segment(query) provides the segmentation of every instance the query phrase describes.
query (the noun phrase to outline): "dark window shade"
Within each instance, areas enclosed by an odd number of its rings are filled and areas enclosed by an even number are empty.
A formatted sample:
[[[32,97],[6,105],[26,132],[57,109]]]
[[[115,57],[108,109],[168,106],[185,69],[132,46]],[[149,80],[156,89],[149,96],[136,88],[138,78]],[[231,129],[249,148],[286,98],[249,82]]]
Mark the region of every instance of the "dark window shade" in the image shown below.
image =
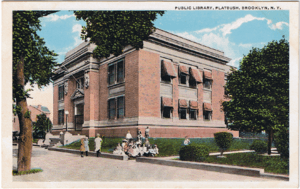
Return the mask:
[[[59,86],[59,92],[58,97],[59,95],[59,100],[63,100],[64,98],[64,86],[62,85],[63,86]]]
[[[124,80],[124,62],[122,61],[118,63],[117,66],[117,82],[120,83],[118,82],[123,82]]]
[[[187,119],[187,109],[183,108],[180,108],[179,111],[179,118],[182,119]]]
[[[110,86],[111,85],[115,83],[115,65],[113,65],[109,66],[108,80]]]
[[[166,118],[171,118],[171,109],[173,108],[169,107],[163,107],[163,117]]]
[[[190,109],[189,113],[190,111],[190,119],[192,120],[196,120],[197,118],[197,110],[193,109]]]
[[[108,102],[108,118],[110,119],[114,119],[115,117],[115,99],[110,99]]]
[[[59,124],[64,124],[64,110],[59,110],[58,113],[58,124],[61,125]]]
[[[125,108],[124,101],[124,97],[123,96],[118,98],[117,99],[117,118],[123,118],[124,116],[124,106]]]

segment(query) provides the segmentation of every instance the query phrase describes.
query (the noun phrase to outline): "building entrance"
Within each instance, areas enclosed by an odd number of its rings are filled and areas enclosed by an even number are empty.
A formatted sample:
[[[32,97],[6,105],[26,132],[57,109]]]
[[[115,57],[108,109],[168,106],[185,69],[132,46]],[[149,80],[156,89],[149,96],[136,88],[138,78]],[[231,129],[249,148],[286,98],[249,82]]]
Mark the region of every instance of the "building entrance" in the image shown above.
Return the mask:
[[[84,104],[78,104],[76,105],[75,106],[75,129],[76,131],[81,130],[82,130],[82,126],[84,121]]]

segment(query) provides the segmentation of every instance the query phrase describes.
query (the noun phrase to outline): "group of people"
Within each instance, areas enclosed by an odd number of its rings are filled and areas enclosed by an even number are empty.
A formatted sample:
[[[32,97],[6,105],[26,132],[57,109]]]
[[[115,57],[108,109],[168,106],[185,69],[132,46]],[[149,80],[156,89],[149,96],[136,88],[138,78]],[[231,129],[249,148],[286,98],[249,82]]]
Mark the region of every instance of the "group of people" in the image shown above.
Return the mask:
[[[143,144],[142,137],[143,139],[142,133],[140,129],[137,130],[137,140],[134,140],[129,130],[127,134],[126,133],[126,137],[122,140],[122,144],[118,143],[118,145],[113,152],[113,154],[120,155],[127,155],[132,157],[141,156],[154,156],[160,153],[159,152],[157,145],[151,145],[149,141],[149,127],[147,127],[145,131],[145,141]]]
[[[132,136],[129,130],[125,137],[122,141],[122,144],[118,143],[117,147],[114,149],[113,154],[120,155],[126,155],[134,157],[139,156],[154,156],[158,154],[159,154],[159,150],[156,144],[152,145],[150,144],[149,139],[149,127],[147,127],[145,131],[145,141],[143,144],[142,139],[143,137],[140,129],[137,130],[137,140],[135,141]],[[85,151],[86,152],[86,156],[88,156],[89,146],[89,141],[87,137],[81,139],[81,144],[80,148],[81,156],[82,158]],[[100,134],[98,133],[96,138],[94,140],[95,146],[95,150],[94,150],[97,154],[97,158],[101,152],[101,147],[102,139],[100,138]],[[184,141],[183,143],[184,145],[188,145],[191,143],[188,137],[186,136]]]
[[[84,152],[86,152],[86,156],[88,156],[89,146],[89,141],[87,137],[85,138],[81,138],[81,145],[80,147],[81,157],[85,157],[83,156]],[[100,138],[100,134],[97,134],[97,136],[94,140],[95,146],[95,150],[93,150],[97,153],[97,157],[98,157],[100,153],[101,155],[101,147],[102,139]]]

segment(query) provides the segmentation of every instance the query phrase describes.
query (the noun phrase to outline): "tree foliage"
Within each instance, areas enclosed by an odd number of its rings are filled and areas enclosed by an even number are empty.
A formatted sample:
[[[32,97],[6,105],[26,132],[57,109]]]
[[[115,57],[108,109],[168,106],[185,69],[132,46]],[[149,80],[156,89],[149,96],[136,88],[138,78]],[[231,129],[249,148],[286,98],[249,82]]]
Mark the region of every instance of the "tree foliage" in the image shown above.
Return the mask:
[[[33,134],[34,138],[45,138],[45,136],[46,132],[50,131],[52,127],[52,123],[48,117],[47,118],[46,114],[39,114],[41,115],[37,115],[37,119],[36,123],[33,124]]]
[[[37,31],[41,30],[41,26],[39,18],[55,12],[57,11],[14,11],[13,14],[13,99],[17,98],[21,98],[21,99],[29,97],[28,93],[24,89],[24,87],[17,84],[17,66],[20,62],[23,57],[24,64],[24,76],[25,86],[29,81],[30,85],[35,83],[40,87],[49,84],[51,80],[52,72],[55,65],[56,67],[55,57],[57,54],[47,48],[43,39],[37,33]]]
[[[142,48],[143,46],[143,41],[147,39],[149,35],[155,31],[153,21],[157,18],[157,14],[161,16],[164,14],[164,11],[74,11],[77,20],[83,19],[87,24],[87,26],[82,28],[81,38],[87,40],[88,38],[91,42],[96,44],[97,46],[93,53],[95,57],[99,58],[104,57],[108,57],[112,54],[117,56],[121,54],[125,46],[130,45],[137,49]]]
[[[246,131],[258,132],[262,130],[269,131],[269,135],[283,128],[287,128],[289,125],[289,43],[284,38],[279,41],[273,41],[269,43],[261,49],[253,48],[248,55],[243,58],[241,62],[240,69],[236,70],[232,70],[228,77],[228,81],[225,87],[226,92],[230,95],[232,101],[223,102],[223,108],[226,114],[228,125]],[[269,138],[269,143],[271,142]]]

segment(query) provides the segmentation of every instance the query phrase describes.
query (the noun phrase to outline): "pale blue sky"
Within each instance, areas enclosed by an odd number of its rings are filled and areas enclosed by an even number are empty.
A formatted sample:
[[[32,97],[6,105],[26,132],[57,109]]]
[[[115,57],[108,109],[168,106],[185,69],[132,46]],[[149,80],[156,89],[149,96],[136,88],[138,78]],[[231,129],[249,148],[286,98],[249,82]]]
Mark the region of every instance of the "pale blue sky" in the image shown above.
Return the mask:
[[[284,34],[289,41],[289,11],[272,11],[267,11],[166,11],[163,17],[159,16],[155,23],[156,27],[181,36],[202,44],[225,52],[225,55],[233,60],[228,64],[238,67],[240,61],[243,56],[248,54],[252,47],[256,47],[261,48],[269,42],[273,40],[280,40]],[[49,49],[53,50],[60,55],[57,60],[60,64],[64,59],[66,53],[81,43],[80,34],[81,26],[86,24],[82,21],[76,21],[72,11],[61,11],[42,18],[42,31],[39,32],[39,35],[44,38]]]

